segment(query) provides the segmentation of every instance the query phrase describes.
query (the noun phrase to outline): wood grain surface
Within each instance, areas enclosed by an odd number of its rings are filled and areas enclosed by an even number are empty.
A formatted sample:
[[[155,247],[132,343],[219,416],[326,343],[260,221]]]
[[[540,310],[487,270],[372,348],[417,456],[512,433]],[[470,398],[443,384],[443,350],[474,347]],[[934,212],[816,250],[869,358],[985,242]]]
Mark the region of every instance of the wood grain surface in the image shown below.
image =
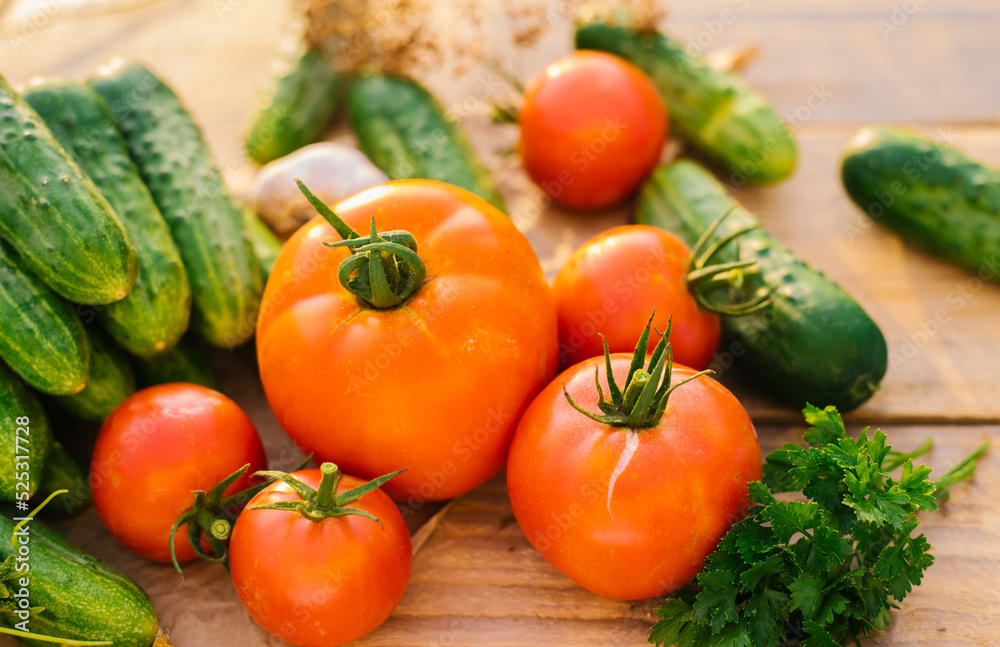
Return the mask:
[[[944,469],[986,436],[1000,441],[999,287],[972,282],[968,274],[903,246],[897,238],[873,225],[846,199],[837,177],[839,150],[860,125],[873,122],[906,123],[952,140],[974,156],[1000,165],[1000,6],[994,0],[813,0],[686,0],[669,3],[668,30],[708,50],[751,41],[762,47],[745,74],[793,123],[802,158],[794,177],[776,186],[735,189],[738,197],[783,241],[845,286],[882,326],[890,346],[890,369],[880,393],[848,418],[852,425],[879,424],[899,448],[913,448],[929,435],[937,444],[927,463]],[[103,10],[76,10],[55,2],[32,20],[0,24],[0,73],[16,84],[54,73],[80,79],[114,56],[143,59],[170,81],[200,123],[229,184],[240,194],[256,170],[241,151],[242,135],[267,80],[275,53],[296,27],[290,0],[151,0],[107,3]],[[417,556],[409,590],[392,619],[358,645],[643,645],[656,601],[624,603],[593,596],[560,575],[530,547],[510,512],[502,475],[456,502]],[[867,639],[866,645],[1000,646],[1000,457],[988,454],[974,481],[958,486],[945,510],[924,516],[924,527],[938,558],[922,585],[908,598],[888,631]],[[445,69],[420,76],[460,116],[477,147],[492,167],[516,222],[529,237],[550,276],[573,249],[596,232],[628,220],[627,208],[584,215],[539,206],[540,196],[509,153],[516,142],[516,129],[488,124],[489,102],[510,93],[493,71],[472,63],[460,77]],[[167,568],[142,561],[117,547],[90,511],[62,527],[73,541],[137,578],[150,592],[177,645],[276,646],[243,612],[223,571],[205,563],[189,567],[183,589]],[[533,48],[512,48],[500,3],[481,2],[485,52],[522,81],[571,47],[570,20],[553,13],[553,27]],[[298,457],[271,415],[250,362],[238,354],[214,358],[224,373],[226,388],[258,423],[274,467],[290,467]],[[777,406],[734,370],[720,376],[747,403],[765,450],[801,436],[800,414]],[[415,530],[437,506],[407,514]],[[329,136],[350,140],[342,125]]]

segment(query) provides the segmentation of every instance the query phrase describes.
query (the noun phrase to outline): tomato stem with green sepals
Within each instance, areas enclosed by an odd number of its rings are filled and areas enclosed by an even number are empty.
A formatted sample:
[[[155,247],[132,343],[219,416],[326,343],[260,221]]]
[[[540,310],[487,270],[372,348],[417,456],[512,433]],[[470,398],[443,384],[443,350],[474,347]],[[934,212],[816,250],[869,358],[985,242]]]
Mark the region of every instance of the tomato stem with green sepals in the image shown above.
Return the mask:
[[[338,270],[338,279],[345,288],[368,306],[377,309],[388,309],[397,307],[406,301],[420,288],[426,275],[426,267],[417,253],[417,242],[410,232],[399,230],[377,233],[375,218],[371,218],[369,235],[363,237],[347,224],[300,181],[295,179],[299,188],[319,214],[324,217],[344,240],[334,242],[324,242],[327,247],[347,247],[352,255],[343,261]]]

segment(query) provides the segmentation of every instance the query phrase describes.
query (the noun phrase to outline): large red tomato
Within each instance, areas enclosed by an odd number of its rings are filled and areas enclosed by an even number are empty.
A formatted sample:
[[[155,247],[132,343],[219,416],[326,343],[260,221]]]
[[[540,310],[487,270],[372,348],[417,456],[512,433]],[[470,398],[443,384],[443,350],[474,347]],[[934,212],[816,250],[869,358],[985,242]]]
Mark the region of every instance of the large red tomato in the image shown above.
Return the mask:
[[[518,119],[521,132],[519,150],[525,170],[556,202],[578,209],[598,209],[618,203],[634,191],[659,160],[666,136],[668,121],[665,107],[653,82],[637,67],[618,57],[602,52],[584,50],[572,53],[552,63],[527,86]]]
[[[503,213],[464,189],[429,180],[405,180],[374,187],[336,206],[337,215],[363,235],[369,232],[373,217],[380,232],[400,243],[394,248],[381,242],[381,250],[396,249],[395,264],[410,253],[399,250],[399,245],[412,245],[426,269],[424,277],[401,265],[389,298],[412,283],[415,289],[398,304],[379,308],[355,295],[338,278],[338,268],[344,261],[365,266],[346,283],[365,294],[377,250],[350,255],[347,250],[323,245],[342,238],[321,216],[301,228],[282,248],[265,290],[256,337],[260,371],[267,398],[278,419],[291,438],[320,461],[336,462],[348,473],[368,478],[406,467],[408,471],[384,486],[393,499],[417,502],[455,497],[483,483],[503,466],[514,426],[533,396],[553,377],[557,361],[555,303],[538,261],[525,238]],[[410,238],[389,230],[406,230]]]
[[[636,429],[597,422],[573,407],[562,390],[581,408],[602,415],[594,377],[606,384],[605,357],[589,359],[568,369],[539,394],[521,420],[511,446],[507,474],[510,499],[516,519],[532,545],[560,571],[592,592],[619,599],[643,599],[670,593],[690,581],[731,525],[741,518],[748,506],[747,482],[761,478],[761,454],[755,430],[748,415],[733,395],[712,378],[704,375],[678,387],[669,396],[663,416],[651,426]],[[632,357],[620,353],[609,357],[617,385],[625,385]],[[675,364],[672,379],[673,385],[693,376],[695,371]]]
[[[676,362],[702,370],[708,366],[718,345],[721,332],[719,317],[703,309],[688,290],[686,280],[691,253],[683,241],[667,231],[646,225],[625,225],[603,232],[576,250],[554,279],[553,288],[557,303],[561,362],[568,366],[603,353],[602,334],[612,352],[631,352],[652,310],[656,311],[654,326],[662,332],[672,320],[671,341]]]
[[[91,462],[90,477],[95,507],[102,521],[112,535],[129,550],[149,559],[169,563],[171,559],[169,547],[170,530],[175,521],[194,503],[193,490],[207,491],[239,468],[249,463],[249,470],[226,490],[226,495],[247,489],[251,473],[267,468],[266,456],[258,434],[251,420],[235,402],[220,393],[195,384],[175,383],[146,388],[129,397],[108,416],[99,433]],[[178,561],[188,561],[196,557],[184,525],[174,534]]]

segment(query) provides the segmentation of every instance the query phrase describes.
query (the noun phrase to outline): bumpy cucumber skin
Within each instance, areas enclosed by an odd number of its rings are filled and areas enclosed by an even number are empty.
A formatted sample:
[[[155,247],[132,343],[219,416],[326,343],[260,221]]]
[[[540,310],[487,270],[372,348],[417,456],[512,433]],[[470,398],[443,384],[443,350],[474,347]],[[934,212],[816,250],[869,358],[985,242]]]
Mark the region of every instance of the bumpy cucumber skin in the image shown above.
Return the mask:
[[[86,387],[76,395],[56,396],[49,398],[51,402],[73,416],[82,420],[101,423],[120,404],[135,391],[135,377],[126,355],[98,328],[92,326],[86,330],[91,349],[92,367],[89,380]]]
[[[53,441],[52,431],[41,404],[36,397],[4,363],[0,361],[0,501],[13,502],[26,491],[29,497],[34,495],[41,485],[46,464]],[[29,480],[18,490],[18,474],[27,474]],[[17,455],[28,457],[27,465],[18,465]],[[27,435],[21,435],[22,441],[18,443],[18,428],[27,428]],[[16,420],[21,417],[28,417],[28,425],[19,425]]]
[[[724,339],[727,344],[738,343],[743,354],[736,361],[776,398],[798,408],[808,402],[818,406],[836,405],[842,412],[854,409],[872,396],[887,370],[888,350],[883,334],[871,317],[843,288],[820,272],[801,261],[787,247],[759,228],[740,236],[738,247],[729,243],[712,258],[716,262],[756,259],[761,274],[748,279],[744,292],[734,295],[737,301],[747,299],[763,285],[772,289],[770,305],[752,315],[722,317]],[[644,184],[637,203],[636,222],[666,228],[692,246],[715,219],[734,207],[734,211],[720,224],[713,241],[745,226],[759,225],[759,220],[735,201],[709,172],[694,162],[682,160],[658,168]]]
[[[734,73],[713,68],[700,56],[689,53],[682,42],[663,34],[655,33],[639,34],[624,27],[595,22],[579,27],[576,32],[576,48],[602,50],[622,57],[644,70],[653,80],[667,106],[674,129],[681,137],[731,171],[734,181],[742,182],[743,178],[756,183],[771,183],[787,178],[794,170],[797,159],[796,145],[788,126],[770,103]]]
[[[1000,281],[1000,169],[973,160],[956,148],[933,141],[916,132],[893,126],[864,127],[845,148],[841,166],[841,178],[848,195],[867,214],[908,241],[939,257],[981,274],[985,280]]]
[[[243,208],[244,226],[249,236],[260,267],[264,283],[266,284],[278,255],[282,249],[283,243],[269,227],[262,221],[252,209]]]
[[[63,395],[78,393],[86,386],[91,369],[91,350],[83,325],[70,304],[57,295],[37,276],[25,268],[11,246],[0,239],[0,356],[31,386],[45,393]]]
[[[317,140],[335,115],[347,84],[347,78],[335,69],[323,54],[315,48],[305,48],[287,73],[278,80],[273,97],[267,105],[260,109],[246,137],[245,148],[248,154],[253,160],[262,165],[286,155]]]
[[[27,103],[0,76],[0,235],[12,244],[27,266],[61,296],[78,303],[107,304],[124,298],[135,283],[139,269],[136,249],[111,206],[73,160],[58,144],[43,121]]]
[[[14,570],[18,548],[9,541],[0,541],[0,558],[11,570],[6,570],[0,584],[10,596],[21,590],[20,577],[29,579],[28,589],[31,606],[42,609],[29,617],[31,633],[80,640],[108,640],[116,647],[150,647],[155,639],[158,623],[153,605],[148,595],[134,580],[73,546],[60,534],[36,519],[27,524],[30,553],[30,569],[25,573]],[[12,627],[21,620],[14,612],[15,598],[0,599],[0,626]],[[0,537],[11,538],[14,525],[8,515],[0,515]],[[54,643],[20,638],[25,644],[41,647],[51,647]]]
[[[202,351],[189,336],[185,336],[171,351],[151,359],[133,358],[133,364],[139,385],[143,388],[160,384],[179,382],[198,384],[214,390],[220,390],[219,381]]]
[[[220,347],[237,347],[252,337],[262,289],[260,270],[243,226],[240,210],[229,195],[201,132],[172,89],[144,65],[129,62],[106,76],[92,78],[88,82],[107,102],[125,139],[131,156],[170,229],[186,268],[193,295],[192,325],[208,342]]]
[[[439,103],[424,87],[412,80],[376,75],[370,75],[356,80],[349,94],[348,104],[351,123],[361,148],[371,161],[392,179],[421,178],[443,181],[471,191],[506,213],[506,208],[488,170],[476,154],[460,126],[448,119]]]
[[[115,210],[138,251],[141,270],[132,291],[122,300],[109,305],[98,312],[102,322],[114,339],[129,352],[147,358],[172,348],[187,329],[190,317],[191,293],[186,271],[168,227],[129,156],[124,140],[114,124],[113,116],[103,99],[89,86],[62,79],[51,79],[33,86],[22,95],[46,122],[56,139],[90,178]]]

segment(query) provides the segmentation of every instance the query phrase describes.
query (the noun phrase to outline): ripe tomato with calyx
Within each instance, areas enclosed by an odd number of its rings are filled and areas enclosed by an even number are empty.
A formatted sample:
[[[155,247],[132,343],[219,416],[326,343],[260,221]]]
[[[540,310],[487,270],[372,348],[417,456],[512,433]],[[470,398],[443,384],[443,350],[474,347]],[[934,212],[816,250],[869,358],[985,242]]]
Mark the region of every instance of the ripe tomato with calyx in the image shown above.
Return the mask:
[[[645,364],[649,333],[648,324],[633,355],[617,354],[587,360],[568,369],[538,395],[524,415],[514,435],[508,460],[507,481],[511,504],[518,523],[533,546],[562,573],[592,592],[618,599],[643,599],[668,594],[692,580],[728,529],[743,517],[749,505],[747,483],[762,478],[760,446],[751,420],[736,398],[715,380],[682,366],[672,364],[666,332]]]
[[[235,590],[246,610],[269,634],[298,647],[330,647],[347,644],[373,631],[392,613],[405,592],[411,571],[412,555],[410,536],[401,512],[379,486],[399,474],[391,473],[368,482],[341,473],[336,465],[324,462],[319,469],[301,470],[292,474],[264,472],[275,480],[252,498],[233,526],[229,547],[229,565]]]
[[[666,109],[654,84],[642,70],[621,58],[603,52],[580,50],[549,64],[526,88],[518,117],[520,131],[519,151],[525,171],[557,203],[576,209],[600,209],[619,203],[634,191],[659,160],[667,132],[668,120]]]
[[[404,180],[384,184],[362,192],[330,209],[302,187],[321,215],[300,229],[282,248],[265,291],[256,337],[261,378],[271,408],[292,440],[319,461],[336,461],[347,473],[369,478],[405,467],[409,470],[384,486],[393,499],[416,502],[452,498],[485,482],[503,466],[515,424],[536,393],[553,377],[557,361],[555,302],[539,263],[526,239],[503,213],[471,193],[448,184],[426,180]]]

